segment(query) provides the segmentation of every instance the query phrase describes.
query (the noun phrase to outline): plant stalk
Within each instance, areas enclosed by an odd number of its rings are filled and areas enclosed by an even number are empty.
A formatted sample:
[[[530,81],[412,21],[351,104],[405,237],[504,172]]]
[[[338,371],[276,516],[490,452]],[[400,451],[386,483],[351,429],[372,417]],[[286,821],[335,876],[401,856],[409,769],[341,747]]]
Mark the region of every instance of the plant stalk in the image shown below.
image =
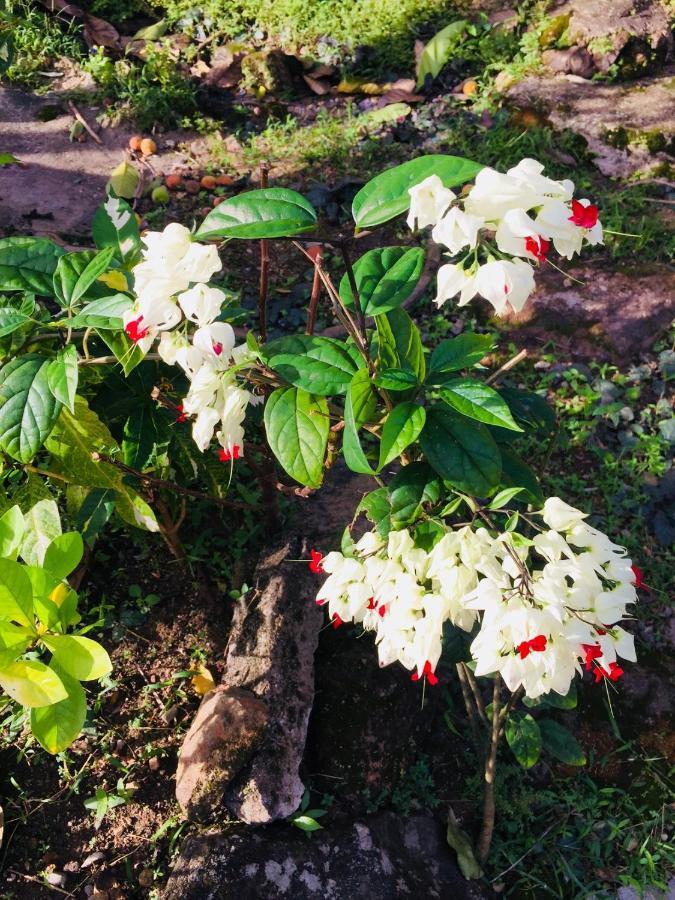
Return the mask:
[[[488,858],[494,829],[496,804],[495,799],[495,774],[501,722],[500,713],[500,700],[501,678],[497,673],[494,678],[492,712],[492,725],[489,748],[484,770],[484,792],[482,828],[478,843],[478,859],[481,864],[485,863]]]
[[[259,293],[258,310],[260,338],[263,343],[267,340],[267,307],[268,291],[269,269],[269,252],[267,239],[260,239],[260,270]],[[268,172],[268,168],[267,164],[263,163],[260,168],[260,185],[262,189],[267,188],[269,184]]]

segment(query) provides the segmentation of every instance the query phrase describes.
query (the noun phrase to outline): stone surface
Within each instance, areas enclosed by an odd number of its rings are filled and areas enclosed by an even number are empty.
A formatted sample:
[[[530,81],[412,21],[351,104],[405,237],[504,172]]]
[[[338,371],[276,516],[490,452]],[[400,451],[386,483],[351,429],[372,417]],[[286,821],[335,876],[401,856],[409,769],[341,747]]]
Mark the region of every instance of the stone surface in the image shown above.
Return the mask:
[[[198,821],[207,821],[220,804],[225,788],[248,760],[263,736],[268,717],[266,704],[248,691],[220,686],[206,695],[184,740],[179,758],[176,779],[176,797],[187,818]]]
[[[421,816],[400,818],[390,813],[381,814],[340,827],[333,826],[325,819],[325,830],[315,833],[310,842],[304,834],[287,826],[280,826],[244,833],[210,834],[188,838],[163,895],[162,900],[301,900],[414,900],[437,898],[443,900],[473,900],[494,895],[479,882],[467,882],[463,878],[446,843],[443,828],[432,818]]]
[[[567,0],[549,11],[552,16],[570,15],[567,33],[571,43],[587,48],[593,57],[594,66],[597,71],[605,73],[614,65],[626,77],[654,72],[672,56],[673,40],[669,16],[664,3],[659,0],[575,0]]]
[[[639,171],[649,170],[660,163],[672,165],[675,142],[675,76],[646,79],[630,84],[612,84],[585,80],[574,74],[547,78],[529,77],[510,88],[506,95],[515,108],[525,111],[534,108],[543,112],[555,129],[571,129],[585,138],[597,166],[603,174],[613,177],[627,177]]]
[[[538,277],[538,287],[521,312],[505,317],[505,325],[517,328],[519,342],[526,346],[539,347],[548,340],[552,340],[576,360],[606,358],[624,361],[648,349],[668,325],[675,313],[675,272],[666,267],[653,267],[643,271],[623,272],[599,267],[586,266],[566,269],[570,275],[584,283],[579,284],[557,272],[544,270]]]
[[[0,89],[0,121],[2,125],[2,149],[15,155],[24,164],[0,167],[0,236],[21,233],[62,236],[73,241],[89,235],[93,215],[103,196],[109,174],[123,159],[132,131],[130,126],[100,129],[95,119],[102,109],[79,105],[80,112],[99,135],[102,145],[96,144],[90,136],[82,143],[70,141],[69,134],[74,119],[61,92],[55,90],[37,97],[3,85]],[[153,169],[159,173],[170,171],[187,160],[183,153],[162,153],[162,144],[171,137],[167,134],[158,139],[160,155],[152,158]],[[48,122],[39,119],[46,112],[53,116]],[[190,136],[182,133],[181,140],[187,140]]]
[[[234,613],[223,681],[226,686],[245,688],[265,702],[270,714],[264,738],[252,759],[226,792],[226,805],[232,814],[248,824],[262,824],[286,817],[298,808],[305,788],[299,773],[304,751],[309,717],[314,697],[314,658],[319,632],[325,621],[324,611],[313,602],[321,579],[309,571],[308,564],[296,561],[309,559],[309,549],[339,546],[339,535],[367,487],[339,466],[330,473],[325,489],[304,503],[298,502],[295,517],[284,530],[295,535],[284,546],[263,554],[256,570],[253,590],[239,601]]]

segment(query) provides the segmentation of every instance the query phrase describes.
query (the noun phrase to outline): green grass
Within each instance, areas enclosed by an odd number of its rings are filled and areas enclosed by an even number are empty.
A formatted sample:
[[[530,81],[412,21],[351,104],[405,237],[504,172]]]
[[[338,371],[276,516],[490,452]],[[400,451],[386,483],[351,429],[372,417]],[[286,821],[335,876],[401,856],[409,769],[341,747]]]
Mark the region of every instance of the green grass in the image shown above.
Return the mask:
[[[10,30],[14,51],[14,59],[5,76],[8,80],[34,88],[43,87],[48,80],[39,73],[50,69],[60,58],[83,59],[87,51],[80,36],[81,28],[75,21],[50,15],[26,0],[2,0],[0,7],[0,25],[4,25]]]

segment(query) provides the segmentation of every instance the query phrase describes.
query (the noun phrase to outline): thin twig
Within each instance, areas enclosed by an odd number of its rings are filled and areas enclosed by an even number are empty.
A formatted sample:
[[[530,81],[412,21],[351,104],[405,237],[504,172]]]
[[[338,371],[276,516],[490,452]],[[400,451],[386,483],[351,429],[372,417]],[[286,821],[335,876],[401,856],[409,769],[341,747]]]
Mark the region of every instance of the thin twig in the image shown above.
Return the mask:
[[[306,335],[313,335],[315,327],[318,304],[321,288],[321,279],[319,269],[322,262],[322,250],[321,245],[310,248],[309,253],[314,256],[314,268],[312,288],[308,310],[308,316],[306,330]]]
[[[71,113],[84,128],[87,132],[97,144],[102,145],[102,141],[100,138],[87,122],[72,101],[68,101],[68,107]]]
[[[460,662],[456,666],[462,692],[463,699],[471,728],[473,742],[482,768],[484,762],[484,751],[475,707],[466,675],[464,664]]]
[[[466,677],[474,698],[477,711],[481,720],[485,726],[489,728],[490,726],[485,709],[479,686],[473,673],[466,663],[462,663]]]
[[[182,495],[206,500],[222,506],[244,509],[256,509],[253,505],[240,501],[230,500],[226,498],[220,498],[195,490],[181,487],[170,481],[156,478],[132,468],[106,455],[93,452],[92,459],[97,462],[105,462],[153,486],[166,488]],[[42,474],[53,474],[43,470],[34,470]],[[33,470],[30,466],[24,466],[25,469]]]
[[[522,349],[520,352],[510,359],[490,376],[486,380],[486,384],[491,384],[497,381],[501,376],[514,367],[524,359],[527,357],[528,353],[527,349]]]
[[[366,321],[364,309],[363,309],[350,255],[345,241],[340,243],[340,248],[345,266],[354,304],[358,317],[360,331],[364,341],[366,340]]]

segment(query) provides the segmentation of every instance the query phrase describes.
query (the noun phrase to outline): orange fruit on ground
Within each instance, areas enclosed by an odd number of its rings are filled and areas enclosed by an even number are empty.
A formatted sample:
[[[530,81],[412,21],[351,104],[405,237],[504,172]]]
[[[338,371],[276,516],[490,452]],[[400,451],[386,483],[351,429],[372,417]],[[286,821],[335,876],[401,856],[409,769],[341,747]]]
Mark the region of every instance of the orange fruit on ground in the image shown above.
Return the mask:
[[[140,144],[140,149],[141,153],[145,156],[154,155],[157,151],[157,146],[154,140],[150,138],[144,138]]]
[[[216,184],[219,186],[231,186],[234,182],[234,177],[227,175],[221,175],[216,178]]]
[[[184,186],[185,190],[189,193],[194,195],[198,194],[201,188],[200,182],[193,179],[185,180]]]
[[[476,81],[472,79],[470,79],[463,83],[462,89],[462,93],[466,96],[473,96],[477,93],[478,89],[478,85]]]
[[[201,187],[207,190],[213,190],[216,186],[217,182],[215,177],[211,175],[204,175],[201,179]]]
[[[138,135],[133,135],[129,140],[128,145],[130,150],[137,152],[141,150],[141,145],[143,141],[142,136]]]
[[[213,208],[221,204],[226,199],[223,197],[214,197],[212,201]]]
[[[175,174],[170,174],[165,177],[165,181],[166,187],[172,190],[176,190],[182,186],[182,178],[180,174],[173,173]]]

